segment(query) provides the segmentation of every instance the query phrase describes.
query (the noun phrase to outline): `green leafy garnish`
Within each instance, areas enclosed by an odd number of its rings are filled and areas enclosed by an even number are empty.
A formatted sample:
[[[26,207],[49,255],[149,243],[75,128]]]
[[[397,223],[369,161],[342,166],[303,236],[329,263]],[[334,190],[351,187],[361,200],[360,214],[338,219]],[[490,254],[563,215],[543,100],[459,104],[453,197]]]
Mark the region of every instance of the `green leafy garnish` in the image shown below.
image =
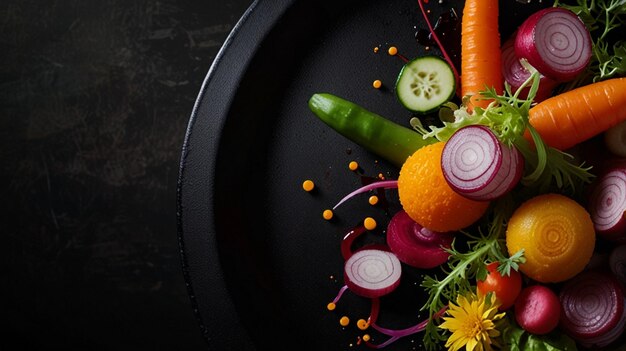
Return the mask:
[[[464,232],[467,242],[463,251],[456,248],[456,240],[448,251],[450,255],[446,267],[442,269],[445,275],[442,280],[435,276],[426,276],[421,284],[428,293],[429,297],[421,310],[428,310],[431,321],[426,327],[425,331],[424,342],[427,349],[434,350],[440,346],[440,342],[446,340],[444,333],[432,319],[448,302],[455,300],[458,294],[464,294],[474,290],[471,281],[486,275],[485,262],[499,261],[509,268],[516,269],[523,260],[523,251],[507,258],[504,237],[504,230],[506,226],[506,222],[515,208],[513,200],[510,196],[506,196],[494,202],[490,218],[485,218],[485,224],[479,227],[477,235],[468,232]]]
[[[555,330],[548,334],[544,335],[540,335],[532,334],[526,331],[519,326],[514,321],[510,320],[508,325],[503,332],[502,338],[508,350],[513,351],[533,350],[540,351],[573,351],[578,349],[574,340],[558,330]]]
[[[532,73],[530,78],[515,92],[511,92],[509,85],[501,96],[493,88],[481,93],[484,97],[493,101],[486,109],[476,108],[470,113],[464,106],[452,111],[455,117],[455,121],[442,121],[443,127],[431,126],[427,128],[412,120],[412,126],[426,138],[433,137],[441,141],[446,141],[459,129],[466,126],[479,124],[489,127],[503,143],[509,146],[515,146],[523,155],[527,164],[525,175],[522,181],[523,185],[545,193],[554,186],[560,191],[573,193],[586,183],[590,182],[593,176],[589,171],[591,167],[586,167],[582,164],[578,165],[573,164],[574,156],[545,145],[540,136],[528,122],[529,111],[539,86],[540,75],[533,67],[524,63]],[[528,99],[519,98],[520,92],[530,84]],[[523,135],[527,130],[532,137],[534,148]],[[452,109],[450,105],[441,109]]]
[[[524,256],[524,249],[522,249],[517,252],[509,257],[504,259],[505,260],[500,261],[500,264],[497,269],[500,274],[504,276],[510,276],[511,269],[518,271],[519,267],[519,264],[524,263],[526,260]]]

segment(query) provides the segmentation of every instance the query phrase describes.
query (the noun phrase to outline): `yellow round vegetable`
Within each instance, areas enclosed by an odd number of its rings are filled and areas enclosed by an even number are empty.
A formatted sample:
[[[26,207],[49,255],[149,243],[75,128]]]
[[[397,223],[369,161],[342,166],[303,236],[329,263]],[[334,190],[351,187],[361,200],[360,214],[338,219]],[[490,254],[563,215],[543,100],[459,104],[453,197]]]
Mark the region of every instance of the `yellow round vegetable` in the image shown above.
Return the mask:
[[[591,259],[595,244],[595,233],[592,220],[588,212],[577,202],[563,195],[557,194],[543,194],[535,197],[523,203],[514,213],[508,223],[506,234],[506,243],[509,254],[512,255],[524,248],[525,263],[520,264],[520,270],[528,277],[539,282],[548,283],[561,282],[571,278],[582,271]]]

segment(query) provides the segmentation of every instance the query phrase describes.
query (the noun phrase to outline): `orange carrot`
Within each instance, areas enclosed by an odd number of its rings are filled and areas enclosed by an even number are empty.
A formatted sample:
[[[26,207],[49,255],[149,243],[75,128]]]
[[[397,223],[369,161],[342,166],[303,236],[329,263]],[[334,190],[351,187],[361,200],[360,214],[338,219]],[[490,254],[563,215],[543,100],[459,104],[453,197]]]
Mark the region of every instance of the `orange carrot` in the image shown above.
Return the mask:
[[[499,93],[502,93],[504,84],[501,69],[500,36],[498,26],[498,15],[499,9],[498,0],[466,0],[462,17],[461,60],[461,96],[473,95],[468,107],[476,106],[485,107],[489,104],[490,100],[486,100],[478,93],[492,87]]]
[[[560,150],[565,150],[579,143],[589,139],[626,120],[626,78],[615,78],[586,85],[555,96],[545,100],[530,109],[529,114],[529,122],[538,132],[545,144]],[[526,132],[525,137],[530,141],[530,135]]]

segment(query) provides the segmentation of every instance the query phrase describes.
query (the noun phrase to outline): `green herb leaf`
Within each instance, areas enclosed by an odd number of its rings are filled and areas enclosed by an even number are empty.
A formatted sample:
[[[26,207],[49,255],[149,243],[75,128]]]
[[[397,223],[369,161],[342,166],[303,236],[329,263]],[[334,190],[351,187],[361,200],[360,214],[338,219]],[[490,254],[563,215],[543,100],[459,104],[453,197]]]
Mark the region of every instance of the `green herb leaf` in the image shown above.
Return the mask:
[[[500,274],[504,276],[510,276],[511,269],[517,271],[519,268],[519,264],[524,263],[526,260],[524,256],[524,249],[522,249],[517,252],[511,256],[501,261],[497,269]]]
[[[513,94],[508,86],[503,95],[498,95],[494,89],[490,89],[481,93],[486,98],[494,100],[486,109],[475,108],[471,114],[464,105],[454,111],[455,120],[451,122],[442,120],[443,126],[432,126],[425,127],[421,124],[412,124],[415,129],[426,138],[433,137],[441,141],[447,141],[458,129],[471,125],[483,125],[489,127],[503,144],[514,146],[523,154],[527,165],[522,184],[540,192],[546,192],[553,188],[566,192],[574,193],[582,188],[583,184],[590,183],[593,178],[590,169],[583,164],[577,165],[571,163],[574,159],[571,155],[545,145],[541,138],[527,120],[533,99],[539,87],[540,77],[537,71],[526,62],[521,62],[532,73],[530,78]],[[531,85],[527,100],[519,98],[519,94],[527,85]],[[534,148],[523,136],[527,129],[533,137]]]
[[[557,330],[545,335],[537,335],[529,333],[512,321],[509,321],[509,325],[504,329],[502,337],[507,348],[505,349],[512,351],[523,351],[527,350],[544,351],[571,351],[578,350],[575,341],[561,332]]]

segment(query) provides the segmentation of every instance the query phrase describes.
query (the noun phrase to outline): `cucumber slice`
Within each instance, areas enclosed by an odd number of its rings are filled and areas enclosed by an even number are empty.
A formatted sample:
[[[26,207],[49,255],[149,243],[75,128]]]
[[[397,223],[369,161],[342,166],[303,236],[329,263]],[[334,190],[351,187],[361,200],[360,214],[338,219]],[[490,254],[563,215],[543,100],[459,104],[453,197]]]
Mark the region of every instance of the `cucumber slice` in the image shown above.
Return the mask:
[[[435,56],[421,56],[405,64],[399,74],[396,84],[396,93],[399,100],[404,107],[413,112],[424,114],[435,110],[454,96],[456,87],[454,72],[448,63],[442,58]]]

